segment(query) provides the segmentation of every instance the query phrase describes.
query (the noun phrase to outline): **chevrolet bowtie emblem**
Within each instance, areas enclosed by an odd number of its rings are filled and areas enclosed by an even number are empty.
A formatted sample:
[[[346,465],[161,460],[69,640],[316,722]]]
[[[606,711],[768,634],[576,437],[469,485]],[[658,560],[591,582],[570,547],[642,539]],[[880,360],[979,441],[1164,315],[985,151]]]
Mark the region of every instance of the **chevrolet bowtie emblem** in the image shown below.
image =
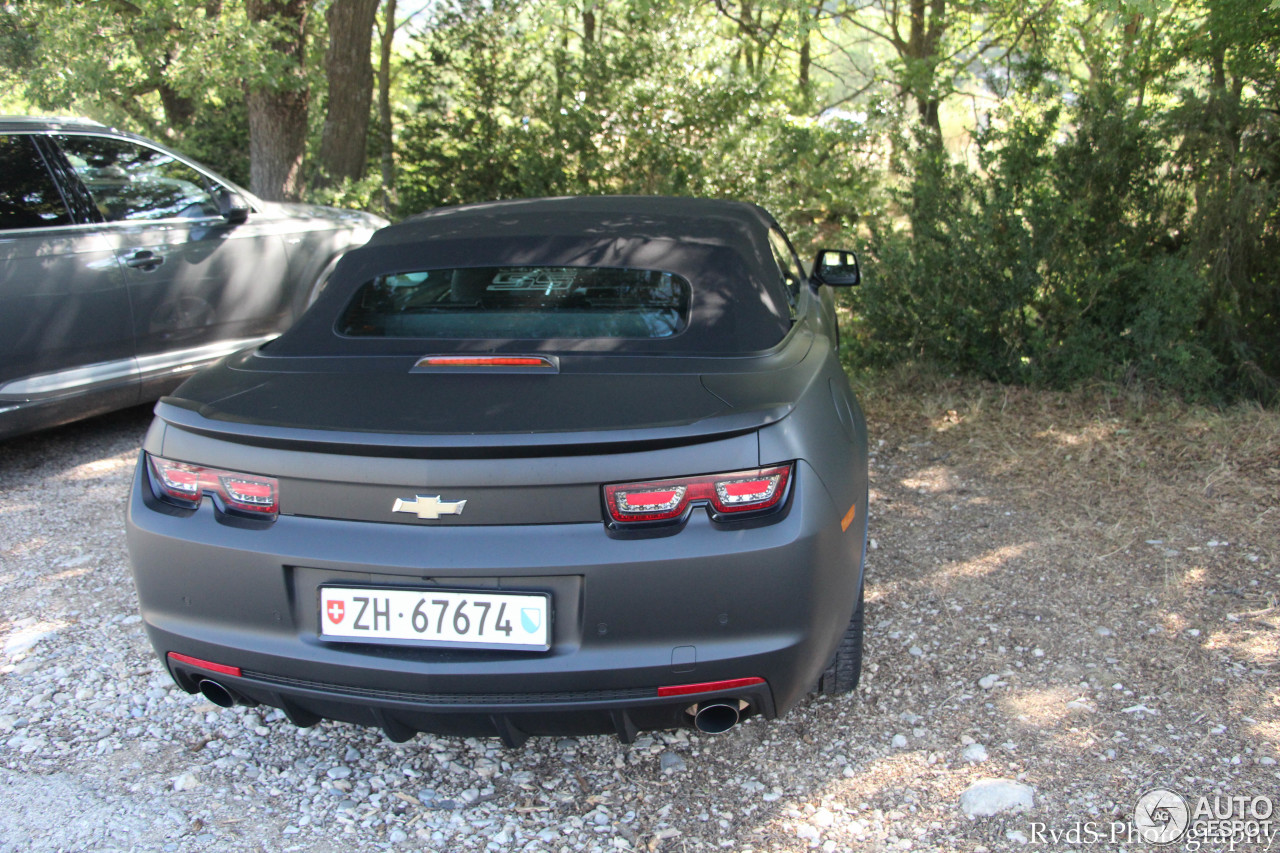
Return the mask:
[[[393,512],[415,513],[419,519],[427,519],[434,520],[443,515],[460,515],[468,501],[442,501],[440,496],[425,496],[417,495],[413,501],[407,501],[397,498],[393,507]]]

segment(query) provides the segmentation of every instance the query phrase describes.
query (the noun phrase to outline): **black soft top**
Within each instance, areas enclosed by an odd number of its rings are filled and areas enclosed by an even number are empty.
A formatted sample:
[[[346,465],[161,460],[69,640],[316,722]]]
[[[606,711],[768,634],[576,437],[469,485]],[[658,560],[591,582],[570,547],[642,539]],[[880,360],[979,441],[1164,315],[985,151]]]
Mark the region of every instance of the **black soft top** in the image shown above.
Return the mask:
[[[286,356],[388,354],[464,351],[554,351],[722,354],[758,352],[777,346],[790,328],[789,298],[769,244],[768,231],[777,224],[763,208],[747,203],[698,199],[604,196],[503,201],[435,209],[378,231],[366,245],[345,255],[316,304],[285,334],[266,348],[267,355]],[[672,272],[693,285],[688,328],[674,337],[653,340],[587,339],[510,340],[347,338],[335,333],[335,322],[359,287],[379,276],[421,270],[509,265],[631,268]]]

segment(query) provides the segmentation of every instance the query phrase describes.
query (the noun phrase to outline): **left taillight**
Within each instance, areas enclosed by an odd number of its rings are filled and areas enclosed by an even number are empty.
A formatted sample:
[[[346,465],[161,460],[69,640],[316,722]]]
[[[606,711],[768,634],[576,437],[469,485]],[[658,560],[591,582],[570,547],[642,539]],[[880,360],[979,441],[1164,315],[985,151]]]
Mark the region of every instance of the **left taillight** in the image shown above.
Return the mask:
[[[792,476],[793,465],[787,465],[692,477],[608,485],[604,487],[606,509],[613,523],[622,525],[670,522],[682,519],[691,506],[701,503],[709,506],[715,519],[726,520],[776,509],[784,499]]]
[[[196,509],[205,494],[214,497],[224,511],[251,515],[257,517],[273,517],[279,512],[279,484],[275,478],[205,467],[166,459],[148,454],[147,458],[153,487],[157,497],[183,507]]]

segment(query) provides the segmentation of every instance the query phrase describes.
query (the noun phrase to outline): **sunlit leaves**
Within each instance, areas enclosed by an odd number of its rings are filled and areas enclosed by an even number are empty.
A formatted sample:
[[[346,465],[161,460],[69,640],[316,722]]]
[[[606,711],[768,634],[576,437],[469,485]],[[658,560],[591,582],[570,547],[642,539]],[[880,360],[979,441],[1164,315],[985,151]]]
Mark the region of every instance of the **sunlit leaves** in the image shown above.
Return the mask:
[[[405,213],[432,205],[521,195],[623,193],[732,197],[760,202],[786,215],[801,237],[852,227],[872,204],[871,153],[881,141],[865,111],[818,119],[793,114],[794,88],[786,78],[733,73],[738,46],[722,37],[723,20],[684,3],[594,3],[595,42],[585,43],[581,5],[544,1],[513,6],[462,5],[440,19],[419,42],[410,88],[418,103],[402,134],[403,178],[400,190]]]

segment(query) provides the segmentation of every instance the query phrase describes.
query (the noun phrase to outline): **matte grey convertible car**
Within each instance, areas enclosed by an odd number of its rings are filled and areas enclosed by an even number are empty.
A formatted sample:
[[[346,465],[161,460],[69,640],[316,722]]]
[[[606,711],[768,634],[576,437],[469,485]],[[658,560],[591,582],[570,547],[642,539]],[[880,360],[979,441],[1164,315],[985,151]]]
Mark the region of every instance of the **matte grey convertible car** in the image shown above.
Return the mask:
[[[264,342],[294,321],[345,250],[364,241],[387,221],[365,213],[308,205],[263,202],[199,165],[148,140],[85,120],[0,117],[0,439],[159,398],[198,368],[239,349]]]
[[[136,472],[128,514],[129,546],[146,629],[178,684],[221,705],[260,703],[280,708],[299,726],[330,718],[379,727],[395,741],[423,732],[497,736],[514,745],[530,735],[612,732],[629,741],[638,730],[690,726],[722,732],[747,715],[778,716],[811,691],[851,691],[860,671],[867,488],[865,426],[836,356],[831,287],[857,283],[857,258],[845,251],[822,251],[809,278],[769,214],[750,204],[651,198],[584,198],[502,202],[436,210],[383,230],[340,262],[328,288],[294,327],[270,344],[226,358],[159,402]]]

